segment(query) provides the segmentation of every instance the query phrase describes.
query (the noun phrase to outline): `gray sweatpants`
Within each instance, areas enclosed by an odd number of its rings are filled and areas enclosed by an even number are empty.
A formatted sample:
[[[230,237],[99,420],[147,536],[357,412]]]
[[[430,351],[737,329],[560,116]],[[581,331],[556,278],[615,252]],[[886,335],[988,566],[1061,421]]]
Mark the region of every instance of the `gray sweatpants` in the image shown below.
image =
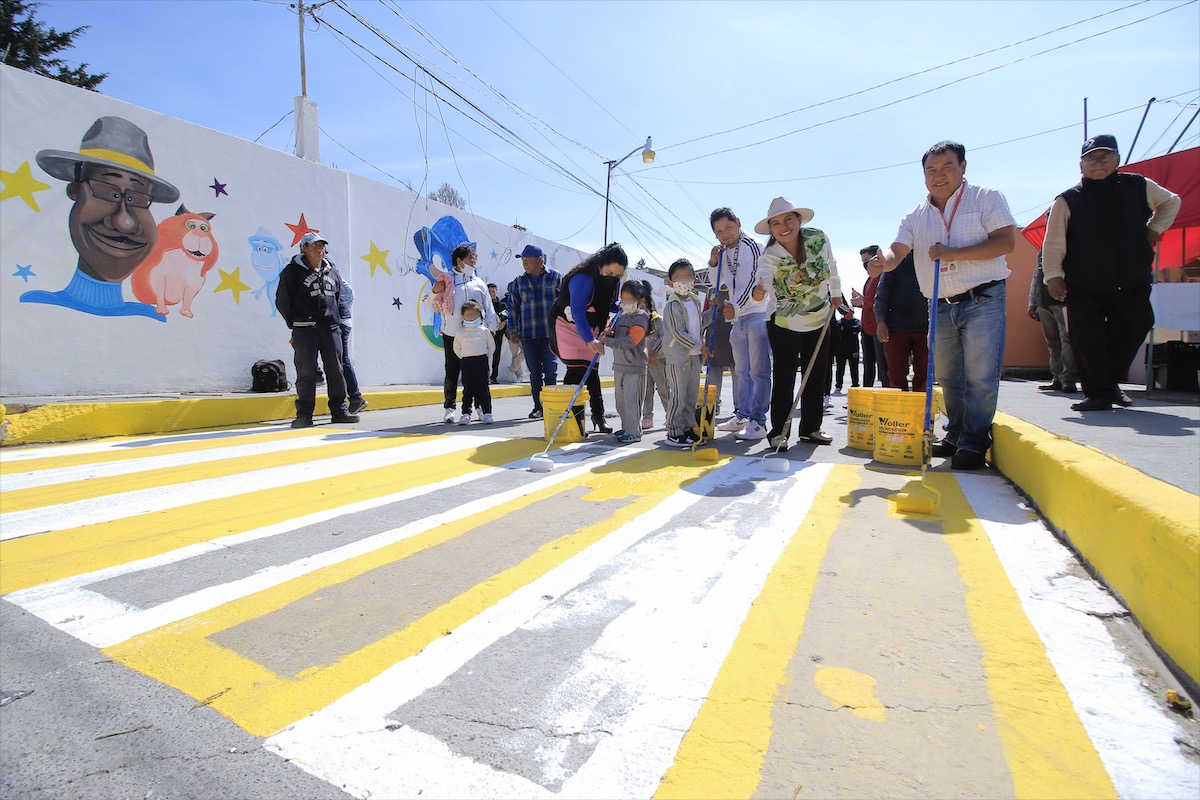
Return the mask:
[[[652,417],[654,409],[654,396],[657,392],[665,412],[668,407],[668,398],[666,378],[666,363],[664,358],[660,356],[648,364],[648,374],[647,385],[642,408],[642,412],[644,416]]]
[[[677,437],[694,428],[696,423],[695,412],[699,389],[701,366],[701,357],[697,355],[688,357],[683,364],[667,363],[666,370],[668,393],[667,418],[666,425],[669,435]]]
[[[616,407],[621,423],[621,428],[625,433],[638,439],[641,439],[641,416],[640,412],[644,395],[646,391],[646,374],[615,372],[615,399]]]

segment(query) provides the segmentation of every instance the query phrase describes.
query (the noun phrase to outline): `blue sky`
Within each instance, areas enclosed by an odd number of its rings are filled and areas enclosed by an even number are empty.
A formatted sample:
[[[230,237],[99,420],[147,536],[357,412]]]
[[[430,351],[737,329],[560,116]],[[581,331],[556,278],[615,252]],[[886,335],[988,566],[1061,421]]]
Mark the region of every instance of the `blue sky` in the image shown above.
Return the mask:
[[[1200,96],[1200,4],[1196,0],[1104,2],[549,2],[360,0],[346,5],[480,109],[471,108],[334,2],[323,5],[305,29],[309,96],[319,104],[322,161],[389,183],[400,179],[427,190],[447,181],[468,196],[473,212],[588,251],[602,245],[605,166],[653,136],[658,159],[647,167],[636,154],[614,173],[609,237],[655,267],[682,255],[703,260],[712,241],[707,212],[728,204],[750,229],[778,194],[816,210],[814,225],[827,231],[848,286],[862,286],[858,247],[891,241],[900,218],[924,197],[919,157],[930,144],[949,137],[968,146],[967,179],[1001,189],[1022,225],[1077,179],[1085,97],[1089,98],[1089,133],[1112,132],[1127,151],[1148,99],[1156,97],[1132,155],[1134,161],[1165,152],[1195,112]],[[102,93],[290,153],[294,147],[291,106],[300,89],[297,12],[284,0],[47,0],[38,17],[57,28],[90,25],[69,57],[111,74]],[[521,147],[492,133],[500,124],[527,143]],[[1199,120],[1176,149],[1200,144]],[[554,169],[528,149],[559,164]]]

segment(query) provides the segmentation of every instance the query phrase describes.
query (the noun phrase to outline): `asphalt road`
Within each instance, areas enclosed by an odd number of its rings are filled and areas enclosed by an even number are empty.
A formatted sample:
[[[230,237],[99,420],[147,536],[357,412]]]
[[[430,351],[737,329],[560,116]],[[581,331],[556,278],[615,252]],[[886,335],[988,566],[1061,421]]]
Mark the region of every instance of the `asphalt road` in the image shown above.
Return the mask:
[[[636,447],[617,448],[605,437],[553,451],[556,470],[536,475],[524,467],[543,446],[541,423],[524,421],[528,400],[497,401],[497,425],[445,426],[436,407],[365,413],[362,424],[292,431],[283,424],[2,451],[0,462],[0,795],[13,798],[454,797],[1196,797],[1200,790],[1197,723],[1165,710],[1161,693],[1172,684],[1118,604],[1093,582],[1000,475],[930,472],[942,502],[931,518],[900,516],[889,500],[911,477],[846,447],[845,402],[838,398],[827,426],[833,447],[792,447],[783,474],[764,467],[765,444],[720,443],[715,463],[662,448],[660,427]]]

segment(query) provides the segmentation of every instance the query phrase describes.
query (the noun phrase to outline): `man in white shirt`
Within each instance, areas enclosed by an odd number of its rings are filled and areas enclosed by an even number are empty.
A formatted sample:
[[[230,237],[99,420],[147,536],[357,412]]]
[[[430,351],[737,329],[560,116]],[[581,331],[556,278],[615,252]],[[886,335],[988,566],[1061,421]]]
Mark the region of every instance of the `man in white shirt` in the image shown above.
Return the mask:
[[[717,273],[713,270],[720,265],[721,285],[715,289],[728,291],[729,300],[722,305],[725,318],[733,323],[729,338],[734,360],[735,414],[716,428],[733,432],[737,438],[754,440],[766,437],[766,422],[771,396],[771,356],[766,324],[769,302],[769,278],[759,271],[759,258],[762,248],[756,240],[743,234],[740,221],[728,207],[721,207],[710,214],[710,224],[720,244],[712,248],[709,261],[710,275],[715,282]]]
[[[1005,280],[1010,273],[1004,257],[1015,247],[1015,223],[1004,196],[996,190],[965,182],[965,146],[945,140],[931,147],[921,159],[929,196],[902,220],[891,248],[874,255],[867,263],[869,275],[893,271],[910,251],[914,256],[916,272],[922,294],[932,299],[935,264],[940,267],[934,356],[936,381],[942,386],[948,422],[946,436],[935,448],[935,454],[952,456],[953,469],[973,470],[985,467],[985,454],[991,443],[990,429],[996,409],[1006,330]]]

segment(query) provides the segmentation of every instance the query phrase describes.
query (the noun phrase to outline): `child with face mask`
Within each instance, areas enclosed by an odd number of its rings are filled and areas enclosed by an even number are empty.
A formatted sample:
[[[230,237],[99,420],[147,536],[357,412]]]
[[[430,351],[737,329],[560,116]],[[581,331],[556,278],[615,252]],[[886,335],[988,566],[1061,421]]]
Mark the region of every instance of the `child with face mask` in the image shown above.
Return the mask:
[[[642,437],[640,424],[642,403],[646,389],[647,357],[645,340],[650,326],[650,313],[653,308],[650,285],[647,281],[631,280],[624,284],[620,293],[620,314],[604,337],[605,345],[612,348],[616,404],[622,427],[615,434],[618,441],[623,444],[640,441]]]
[[[664,347],[668,393],[667,422],[667,443],[672,446],[690,447],[700,440],[694,429],[696,401],[698,396],[702,356],[703,327],[700,297],[694,292],[695,278],[693,266],[687,259],[679,259],[670,265],[668,272],[669,289],[663,312],[664,334]]]
[[[477,301],[468,301],[461,306],[461,328],[453,340],[454,351],[460,362],[463,387],[462,414],[458,421],[460,425],[470,424],[472,405],[482,409],[482,423],[493,423],[489,378],[491,358],[495,348],[495,338],[484,324],[484,309]]]

